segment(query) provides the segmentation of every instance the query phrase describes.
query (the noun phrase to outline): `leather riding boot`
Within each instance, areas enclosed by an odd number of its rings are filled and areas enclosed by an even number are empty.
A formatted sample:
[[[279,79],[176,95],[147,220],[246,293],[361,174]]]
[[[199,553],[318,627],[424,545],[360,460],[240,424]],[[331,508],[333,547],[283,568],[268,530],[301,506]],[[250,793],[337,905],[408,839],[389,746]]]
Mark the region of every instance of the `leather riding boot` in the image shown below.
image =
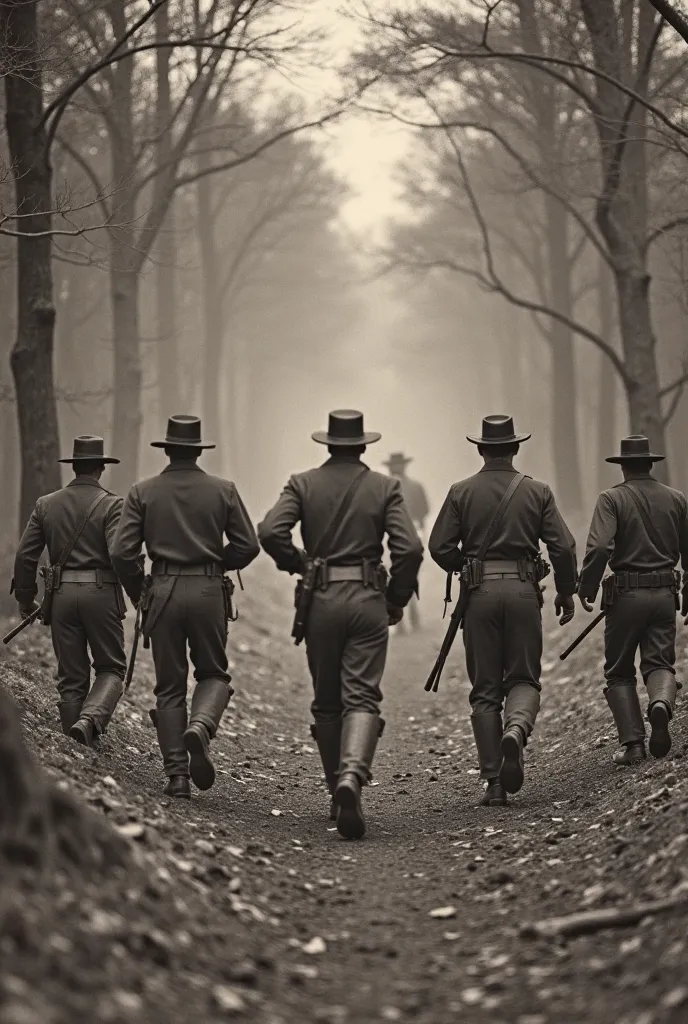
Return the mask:
[[[381,731],[381,720],[379,715],[366,712],[351,712],[344,716],[342,723],[339,776],[335,794],[335,801],[337,808],[337,827],[340,834],[346,839],[361,839],[365,833],[365,822],[363,816],[361,802],[361,787],[370,780],[372,763]]]
[[[481,778],[490,780],[498,778],[502,758],[500,746],[503,732],[501,715],[498,711],[470,716],[479,760]]]
[[[199,790],[209,790],[215,782],[215,770],[209,754],[210,742],[215,736],[222,716],[234,691],[225,680],[211,678],[199,681],[193,693],[188,727],[184,733],[183,743],[190,756],[190,765],[191,779]]]
[[[170,781],[166,786],[164,790],[165,795],[173,795],[188,796],[189,758],[183,742],[184,731],[187,724],[187,709],[185,705],[181,707],[151,710],[149,714],[156,728],[158,741],[162,756],[164,771]],[[187,783],[186,792],[171,792],[178,786],[182,788],[181,784],[172,784],[173,780],[179,777],[183,778]]]
[[[184,776],[172,776],[168,781],[163,790],[164,795],[179,799],[191,799],[191,789],[189,777]]]
[[[513,794],[520,790],[524,781],[524,768],[523,751],[532,732],[540,706],[540,692],[533,686],[527,683],[518,683],[511,688],[505,700],[504,721],[504,732],[501,743],[501,751],[503,758],[499,773],[499,780],[506,791]]]
[[[605,688],[604,693],[616,725],[621,749],[614,754],[612,758],[615,764],[626,767],[646,759],[645,742],[645,729],[638,695],[635,683],[631,682],[627,684],[618,684]]]
[[[78,721],[80,716],[82,707],[82,702],[61,702],[58,706],[62,730],[65,735],[69,735],[71,727]]]
[[[493,779],[487,779],[487,785],[483,796],[480,802],[480,806],[505,806],[507,803],[507,796],[505,790],[498,777]]]
[[[311,724],[311,734],[317,745],[322,763],[328,790],[332,799],[330,807],[330,820],[336,821],[336,806],[333,799],[337,783],[340,754],[342,724],[341,717],[333,720],[324,720]]]
[[[70,736],[83,745],[92,746],[97,738],[105,732],[119,700],[123,692],[123,680],[113,672],[98,674],[83,705],[79,719],[70,730]]]
[[[651,733],[649,743],[649,750],[654,758],[661,758],[667,755],[671,748],[671,736],[669,730],[669,723],[672,719],[677,690],[677,684],[674,674],[668,670],[662,669],[650,673],[646,681],[648,696],[648,716],[651,726]]]

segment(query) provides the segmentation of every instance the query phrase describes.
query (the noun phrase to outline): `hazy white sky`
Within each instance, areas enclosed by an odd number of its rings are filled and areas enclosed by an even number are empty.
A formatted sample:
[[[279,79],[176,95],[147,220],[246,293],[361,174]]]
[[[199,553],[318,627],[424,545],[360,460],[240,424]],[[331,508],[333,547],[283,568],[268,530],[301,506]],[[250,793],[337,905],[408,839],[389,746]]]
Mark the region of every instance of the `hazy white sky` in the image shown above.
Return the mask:
[[[342,218],[346,225],[358,231],[378,233],[387,219],[400,209],[399,190],[394,175],[410,144],[410,131],[401,126],[382,121],[362,112],[352,114],[326,129],[326,152],[333,169],[343,177],[352,190],[352,198],[342,207]],[[361,21],[356,17],[359,4],[354,0],[312,0],[302,11],[307,11],[306,20],[326,32],[328,51],[321,66],[312,69],[306,80],[301,81],[310,102],[317,101],[318,94],[338,92],[337,77],[329,68],[346,57],[360,39]],[[388,0],[368,0],[372,8],[381,12],[389,6]]]

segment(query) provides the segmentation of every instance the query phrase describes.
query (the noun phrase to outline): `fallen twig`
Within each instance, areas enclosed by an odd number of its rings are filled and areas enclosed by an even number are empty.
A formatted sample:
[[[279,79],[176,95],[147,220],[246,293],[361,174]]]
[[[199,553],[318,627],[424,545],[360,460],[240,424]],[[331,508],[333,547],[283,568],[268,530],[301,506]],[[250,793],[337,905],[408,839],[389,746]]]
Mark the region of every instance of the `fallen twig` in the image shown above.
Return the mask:
[[[688,903],[688,896],[683,894],[679,897],[640,904],[623,909],[618,908],[574,913],[566,916],[551,918],[525,924],[520,930],[521,937],[529,938],[552,938],[562,936],[573,936],[593,933],[600,930],[632,925],[649,916],[677,908]]]

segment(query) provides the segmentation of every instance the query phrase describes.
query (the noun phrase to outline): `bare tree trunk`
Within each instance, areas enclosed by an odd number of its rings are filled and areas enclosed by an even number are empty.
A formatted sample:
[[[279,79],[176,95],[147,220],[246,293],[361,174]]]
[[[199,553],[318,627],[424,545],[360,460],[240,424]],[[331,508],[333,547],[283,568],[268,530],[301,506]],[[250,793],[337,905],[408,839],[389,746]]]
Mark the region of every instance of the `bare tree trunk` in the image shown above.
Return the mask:
[[[45,150],[45,134],[40,124],[43,111],[42,79],[38,48],[37,0],[10,0],[0,6],[0,31],[7,47],[9,39],[23,57],[21,73],[5,76],[6,125],[15,186],[16,207],[24,213],[31,210],[32,216],[22,216],[21,227],[24,234],[17,241],[17,333],[11,359],[16,391],[21,456],[20,527],[24,526],[38,497],[60,486],[58,424],[53,371],[53,336],[55,320],[52,273],[50,228],[51,224],[51,171]]]
[[[119,493],[125,493],[137,477],[142,416],[141,409],[141,390],[143,377],[140,344],[139,303],[139,281],[140,259],[135,247],[136,198],[131,184],[136,178],[136,164],[134,139],[132,82],[133,65],[131,57],[114,65],[112,80],[112,119],[110,125],[110,141],[113,183],[123,188],[116,208],[122,226],[111,232],[112,246],[110,277],[114,366],[113,371],[113,404],[112,449],[121,464],[112,468],[112,488]],[[109,11],[115,36],[120,39],[126,27],[124,6],[111,3]]]
[[[156,274],[157,365],[159,406],[160,420],[165,421],[171,415],[182,411],[179,384],[175,250],[176,206],[173,196],[163,224],[159,241],[159,263]],[[156,52],[157,74],[157,94],[158,166],[165,166],[171,160],[171,141],[170,126],[172,119],[172,110],[169,73],[171,48],[161,46]],[[156,36],[159,41],[169,38],[169,5],[163,5],[156,14]]]
[[[551,433],[557,498],[566,514],[580,513],[582,507],[582,480],[577,419],[577,395],[573,337],[570,328],[554,319],[550,328],[553,375],[551,421]],[[568,255],[568,216],[562,204],[553,198],[545,196],[546,228],[550,282],[550,300],[554,309],[572,319],[573,303],[571,284],[571,274]]]
[[[196,188],[197,204],[197,227],[201,261],[201,279],[203,322],[203,379],[202,387],[204,435],[219,447],[207,453],[206,464],[211,471],[219,472],[222,460],[220,445],[220,365],[222,358],[223,329],[222,320],[222,303],[218,273],[218,256],[212,207],[213,203],[212,178],[208,176],[199,181]]]
[[[618,448],[616,441],[617,391],[618,384],[616,371],[607,356],[602,351],[599,355],[599,396],[597,416],[597,489],[601,491],[613,485],[616,480],[616,474],[605,461],[606,457],[616,453]],[[615,331],[615,321],[613,303],[614,299],[608,266],[604,260],[600,259],[597,293],[600,336],[611,344]]]

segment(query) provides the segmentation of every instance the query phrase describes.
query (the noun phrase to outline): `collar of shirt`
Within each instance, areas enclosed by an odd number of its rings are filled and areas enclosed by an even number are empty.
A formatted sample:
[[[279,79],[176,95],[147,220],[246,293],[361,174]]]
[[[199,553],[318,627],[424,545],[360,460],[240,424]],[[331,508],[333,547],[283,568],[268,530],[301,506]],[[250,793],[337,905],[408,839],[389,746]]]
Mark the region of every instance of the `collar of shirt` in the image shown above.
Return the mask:
[[[655,480],[651,473],[646,473],[637,472],[635,473],[629,473],[624,482],[627,480]]]
[[[490,471],[516,473],[517,471],[513,466],[513,465],[506,460],[502,459],[494,459],[484,465],[480,471],[481,472],[492,472]]]
[[[99,481],[92,477],[81,476],[73,478],[67,485],[68,487],[75,486],[92,486],[100,489],[101,485]]]
[[[342,453],[340,454],[330,456],[323,465],[328,465],[340,463],[356,464],[365,465],[357,454],[355,455]]]
[[[191,460],[182,459],[184,460],[176,460],[168,464],[162,471],[163,473],[180,470],[194,470],[200,472],[205,472],[197,464],[195,460],[189,459]]]

